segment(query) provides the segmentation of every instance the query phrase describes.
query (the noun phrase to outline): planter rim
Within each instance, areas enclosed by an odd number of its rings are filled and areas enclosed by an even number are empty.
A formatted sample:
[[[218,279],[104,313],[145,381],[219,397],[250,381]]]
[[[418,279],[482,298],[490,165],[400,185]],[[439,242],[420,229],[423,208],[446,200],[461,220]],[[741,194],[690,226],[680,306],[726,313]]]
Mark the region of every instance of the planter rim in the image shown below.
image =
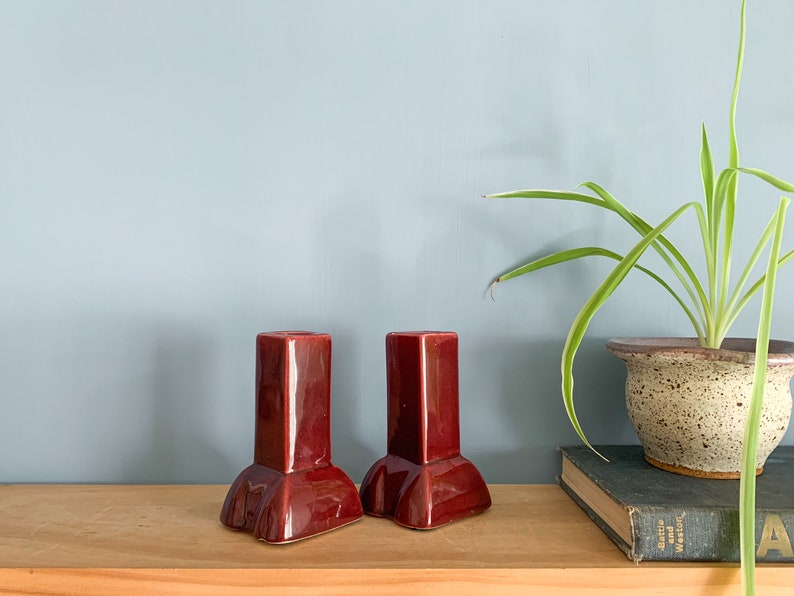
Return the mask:
[[[731,361],[744,364],[753,364],[756,338],[726,338],[720,349],[707,348],[701,347],[697,338],[671,337],[630,337],[628,338],[614,338],[607,341],[606,346],[609,351],[621,358],[651,354],[672,356],[687,357],[699,360]],[[768,366],[780,366],[794,364],[794,342],[772,339],[769,345]]]

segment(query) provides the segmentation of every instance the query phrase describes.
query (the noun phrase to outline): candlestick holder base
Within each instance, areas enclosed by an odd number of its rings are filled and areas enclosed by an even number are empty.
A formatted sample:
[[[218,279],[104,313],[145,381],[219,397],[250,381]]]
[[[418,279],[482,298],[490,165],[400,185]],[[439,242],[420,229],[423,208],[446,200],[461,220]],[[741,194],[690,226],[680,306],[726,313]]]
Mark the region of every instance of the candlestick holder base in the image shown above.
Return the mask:
[[[432,529],[484,511],[491,506],[491,498],[485,482],[474,464],[460,455],[424,464],[416,464],[396,455],[387,455],[372,466],[363,481],[360,493],[364,511],[370,515],[389,518],[401,525],[416,529]]]
[[[292,542],[327,532],[354,522],[361,518],[363,513],[355,485],[342,470],[332,465],[314,469],[298,471],[286,474],[258,464],[252,464],[242,472],[231,486],[222,511],[222,521],[227,527],[251,533],[256,539],[275,544]]]

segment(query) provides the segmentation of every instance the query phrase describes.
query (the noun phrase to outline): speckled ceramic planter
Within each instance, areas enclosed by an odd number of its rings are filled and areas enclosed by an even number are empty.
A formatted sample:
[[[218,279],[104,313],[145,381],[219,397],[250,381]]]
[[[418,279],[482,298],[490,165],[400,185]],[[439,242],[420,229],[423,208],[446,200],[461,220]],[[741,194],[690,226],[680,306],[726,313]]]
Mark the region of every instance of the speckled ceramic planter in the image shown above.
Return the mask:
[[[712,478],[739,478],[742,442],[753,380],[755,339],[726,339],[719,350],[700,347],[696,339],[680,338],[622,338],[609,340],[606,347],[627,365],[626,402],[632,424],[644,448],[646,460],[658,467],[675,473]],[[767,379],[757,455],[757,474],[761,472],[768,456],[781,440],[788,426],[792,408],[790,381],[794,372],[794,342],[771,341]]]

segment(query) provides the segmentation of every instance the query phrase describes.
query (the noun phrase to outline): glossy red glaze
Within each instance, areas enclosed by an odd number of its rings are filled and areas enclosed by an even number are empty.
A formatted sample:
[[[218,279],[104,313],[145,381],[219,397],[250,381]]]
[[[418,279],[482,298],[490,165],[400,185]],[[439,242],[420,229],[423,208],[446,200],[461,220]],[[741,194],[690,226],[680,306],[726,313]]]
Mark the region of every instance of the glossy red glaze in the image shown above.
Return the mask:
[[[253,464],[244,470],[231,486],[222,510],[221,520],[227,527],[248,532],[258,539],[275,544],[292,542],[317,535],[357,521],[363,514],[359,497],[355,486],[342,470],[332,465],[284,474],[258,464]]]
[[[243,471],[231,486],[221,513],[221,521],[230,528],[251,532],[256,538],[273,543],[292,542],[328,531],[360,519],[363,513],[355,486],[343,471],[331,464],[330,425],[331,339],[329,335],[301,332],[276,332],[257,335],[256,388],[256,407],[254,463]]]
[[[458,336],[451,332],[407,332],[388,334],[386,338],[388,422],[388,454],[371,467],[362,483],[360,492],[364,511],[368,514],[390,518],[404,526],[420,529],[431,529],[486,510],[491,504],[490,495],[484,480],[474,464],[460,455],[458,376]]]
[[[331,463],[330,430],[331,341],[330,335],[282,332],[258,334],[257,339],[256,384],[256,412],[254,462],[285,473],[327,465]]]
[[[417,464],[422,464],[442,458],[459,455],[458,364],[458,335],[451,332],[429,333],[416,332],[412,333],[391,333],[386,336],[388,425],[388,453],[402,457]]]

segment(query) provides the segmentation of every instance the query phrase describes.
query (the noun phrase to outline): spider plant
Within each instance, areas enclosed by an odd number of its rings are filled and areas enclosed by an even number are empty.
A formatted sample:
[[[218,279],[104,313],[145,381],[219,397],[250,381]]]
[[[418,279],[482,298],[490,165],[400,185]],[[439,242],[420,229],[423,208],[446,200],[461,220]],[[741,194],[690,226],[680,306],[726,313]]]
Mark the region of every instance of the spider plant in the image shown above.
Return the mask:
[[[739,174],[756,177],[772,187],[787,192],[794,192],[794,185],[759,169],[740,167],[736,129],[736,109],[744,56],[746,19],[746,0],[742,0],[738,56],[730,105],[728,166],[719,172],[715,170],[704,123],[701,129],[700,168],[704,195],[701,202],[688,202],[678,207],[662,222],[654,226],[626,207],[611,194],[594,182],[584,182],[578,187],[590,193],[534,189],[488,195],[488,198],[548,199],[579,202],[611,211],[624,220],[641,238],[628,252],[622,255],[602,247],[581,247],[555,253],[525,264],[496,278],[491,286],[509,279],[547,267],[586,257],[598,256],[616,260],[617,264],[587,300],[572,323],[562,352],[561,365],[563,402],[572,426],[586,445],[592,448],[576,416],[573,397],[573,365],[575,356],[590,322],[595,314],[632,270],[639,270],[657,282],[679,305],[691,323],[702,347],[719,349],[736,318],[758,292],[762,293],[758,324],[753,387],[743,443],[740,497],[740,544],[743,584],[747,594],[754,594],[755,544],[755,474],[758,433],[764,391],[776,277],[779,268],[794,256],[794,250],[781,253],[783,230],[789,198],[781,197],[758,241],[736,281],[732,283],[736,204]],[[699,278],[690,262],[663,233],[684,214],[694,214],[702,242],[705,278]],[[669,282],[659,274],[637,263],[649,248],[658,253],[675,281]],[[759,260],[768,249],[768,258],[765,270]],[[761,274],[757,279],[750,281],[757,268]]]

